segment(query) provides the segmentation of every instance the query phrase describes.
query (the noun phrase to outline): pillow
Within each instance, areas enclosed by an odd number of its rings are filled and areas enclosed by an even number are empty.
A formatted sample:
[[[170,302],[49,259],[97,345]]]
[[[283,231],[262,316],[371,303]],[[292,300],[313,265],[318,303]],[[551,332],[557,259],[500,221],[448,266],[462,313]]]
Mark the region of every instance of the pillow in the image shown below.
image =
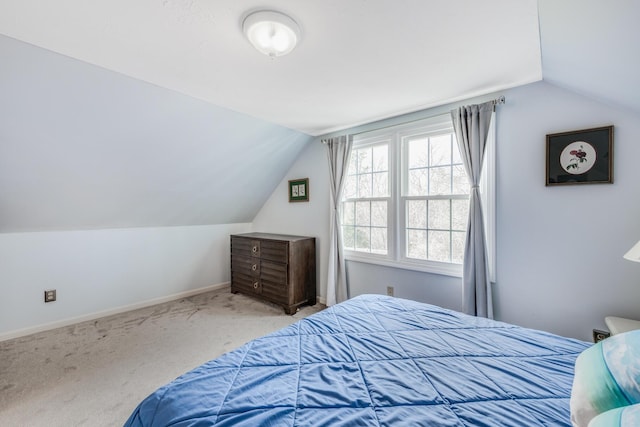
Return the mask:
[[[640,404],[636,404],[610,410],[599,415],[592,419],[588,426],[589,427],[635,427],[640,426]]]
[[[571,411],[571,421],[575,427],[587,427],[592,418],[611,409],[618,408],[633,404],[640,403],[640,329],[610,337],[598,343],[583,351],[576,360],[574,378],[570,403]]]

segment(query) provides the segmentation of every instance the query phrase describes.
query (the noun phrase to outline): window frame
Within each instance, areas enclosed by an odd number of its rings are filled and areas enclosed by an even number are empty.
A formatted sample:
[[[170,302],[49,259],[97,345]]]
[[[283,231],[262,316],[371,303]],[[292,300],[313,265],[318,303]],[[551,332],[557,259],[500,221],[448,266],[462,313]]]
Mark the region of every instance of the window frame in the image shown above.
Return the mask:
[[[391,134],[385,133],[373,135],[360,139],[357,145],[355,143],[352,147],[352,152],[358,149],[367,148],[381,145],[386,143],[388,148],[388,157],[389,163],[388,167],[389,179],[388,183],[389,189],[389,197],[370,197],[343,199],[340,204],[340,218],[343,218],[343,202],[372,201],[388,201],[387,212],[387,254],[382,254],[371,252],[363,252],[344,248],[345,252],[345,257],[348,259],[363,258],[359,261],[366,262],[382,263],[396,255],[391,253],[392,249],[395,246],[388,243],[394,239],[394,227],[389,226],[395,219],[395,210],[393,204],[393,196],[396,183],[396,166],[395,157],[391,145],[392,143]]]
[[[406,233],[407,227],[405,201],[413,198],[423,200],[425,196],[407,196],[404,191],[406,187],[408,148],[404,141],[409,137],[421,134],[433,134],[442,131],[454,132],[450,114],[441,114],[436,116],[365,132],[354,135],[353,150],[379,144],[387,141],[389,152],[389,185],[390,193],[387,214],[387,240],[388,250],[386,255],[357,251],[345,248],[345,256],[346,260],[456,277],[462,277],[462,264],[429,260],[422,260],[406,257]],[[486,151],[481,188],[484,206],[490,276],[492,281],[495,280],[495,121],[495,115],[492,119]],[[468,200],[469,196],[445,195],[445,199],[463,198]]]

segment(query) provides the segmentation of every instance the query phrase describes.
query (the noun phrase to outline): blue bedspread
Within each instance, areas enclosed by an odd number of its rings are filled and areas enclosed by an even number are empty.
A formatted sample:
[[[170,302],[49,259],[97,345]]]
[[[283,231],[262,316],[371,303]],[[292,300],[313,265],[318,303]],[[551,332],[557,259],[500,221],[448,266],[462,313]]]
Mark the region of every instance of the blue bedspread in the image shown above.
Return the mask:
[[[477,426],[570,426],[569,402],[575,358],[591,344],[476,317],[412,301],[376,295],[364,295],[327,309],[204,364],[154,392],[138,406],[125,425],[130,426]]]

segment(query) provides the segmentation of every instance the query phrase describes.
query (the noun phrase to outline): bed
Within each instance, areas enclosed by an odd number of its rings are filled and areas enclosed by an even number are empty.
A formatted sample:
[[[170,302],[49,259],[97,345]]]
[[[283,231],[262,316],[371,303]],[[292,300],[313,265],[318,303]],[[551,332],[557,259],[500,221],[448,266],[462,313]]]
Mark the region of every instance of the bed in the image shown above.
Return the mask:
[[[592,344],[491,320],[469,316],[453,311],[404,299],[375,295],[363,295],[329,308],[269,335],[252,341],[196,368],[157,390],[140,403],[126,423],[126,427],[151,426],[398,426],[571,426],[569,403],[576,357]]]

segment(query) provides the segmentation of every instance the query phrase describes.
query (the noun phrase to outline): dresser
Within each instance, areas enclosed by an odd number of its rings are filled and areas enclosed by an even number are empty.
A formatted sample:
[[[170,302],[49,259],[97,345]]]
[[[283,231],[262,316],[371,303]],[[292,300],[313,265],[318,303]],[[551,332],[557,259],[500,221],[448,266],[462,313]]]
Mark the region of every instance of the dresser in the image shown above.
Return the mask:
[[[316,293],[315,238],[310,237],[263,233],[244,233],[230,236],[231,267],[231,292],[247,294],[282,306],[287,314],[294,314],[301,305],[314,305],[316,301]]]

